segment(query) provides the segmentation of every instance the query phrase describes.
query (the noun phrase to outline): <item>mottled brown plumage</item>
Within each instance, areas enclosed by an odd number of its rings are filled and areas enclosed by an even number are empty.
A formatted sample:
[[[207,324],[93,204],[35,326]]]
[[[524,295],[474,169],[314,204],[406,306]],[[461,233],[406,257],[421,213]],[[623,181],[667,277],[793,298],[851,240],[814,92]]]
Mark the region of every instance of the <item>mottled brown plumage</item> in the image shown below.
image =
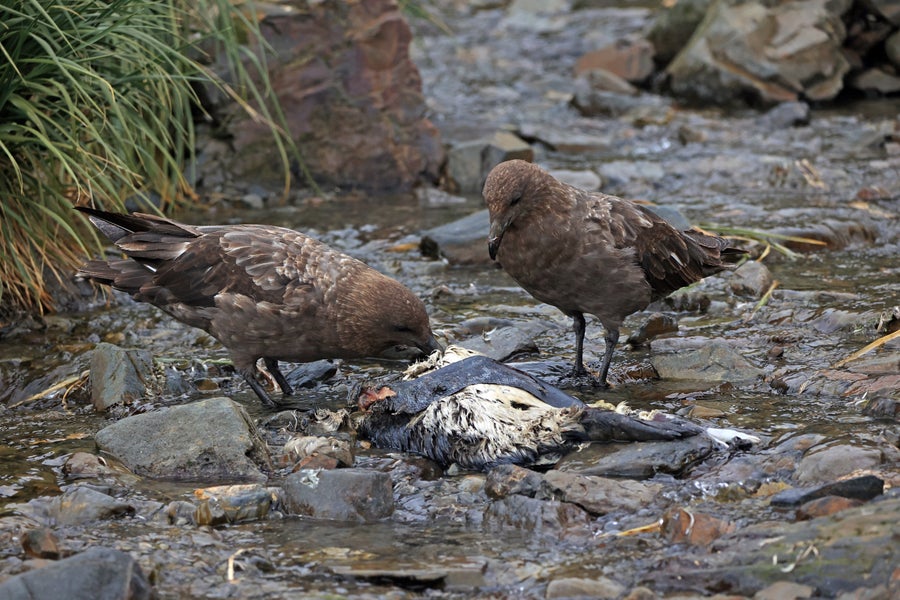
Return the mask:
[[[483,192],[490,214],[489,253],[520,285],[538,300],[555,306],[573,319],[576,336],[576,355],[573,376],[586,375],[583,363],[584,313],[595,315],[604,326],[606,346],[599,381],[605,385],[613,350],[618,340],[620,327],[626,316],[647,307],[649,303],[727,267],[724,261],[744,253],[731,247],[725,239],[695,231],[678,231],[653,212],[633,202],[604,194],[584,191],[561,182],[536,165],[520,160],[499,163],[489,174]]]
[[[78,274],[127,293],[137,300],[153,304],[183,323],[206,330],[229,350],[236,369],[265,404],[273,403],[255,378],[257,360],[261,358],[286,396],[293,392],[278,367],[278,361],[307,362],[325,358],[353,358],[408,355],[412,351],[428,354],[439,347],[432,334],[424,305],[407,287],[355,259],[301,233],[279,227],[263,225],[191,226],[155,215],[110,213],[84,207],[78,207],[129,259],[87,262]]]

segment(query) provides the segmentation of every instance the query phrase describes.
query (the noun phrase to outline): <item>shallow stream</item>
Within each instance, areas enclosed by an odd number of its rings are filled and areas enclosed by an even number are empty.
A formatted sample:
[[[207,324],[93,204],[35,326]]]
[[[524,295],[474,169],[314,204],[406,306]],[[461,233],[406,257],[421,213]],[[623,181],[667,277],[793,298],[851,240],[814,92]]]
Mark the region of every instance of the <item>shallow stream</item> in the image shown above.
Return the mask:
[[[648,15],[640,8],[586,10],[565,41],[546,34],[492,35],[498,16],[446,14],[458,36],[452,39],[429,22],[416,23],[415,53],[434,120],[448,143],[470,139],[475,131],[511,128],[534,140],[537,161],[546,167],[596,171],[604,180],[603,191],[676,207],[693,223],[823,235],[830,247],[786,256],[773,249],[763,261],[778,282],[768,302],[731,292],[727,277],[712,277],[695,291],[712,301],[705,312],[662,305],[650,307],[679,317],[679,331],[632,352],[622,343],[613,358],[613,390],[568,390],[587,401],[627,402],[633,408],[685,413],[698,404],[713,424],[752,432],[763,440],[748,450],[719,456],[679,476],[657,475],[668,490],[636,513],[598,516],[590,539],[547,536],[530,530],[485,528],[480,517],[487,503],[481,474],[453,473],[422,480],[406,471],[394,518],[374,524],[347,524],[288,517],[213,528],[163,525],[130,518],[56,529],[67,553],[100,543],[132,552],[151,575],[162,597],[283,597],[304,594],[339,595],[544,597],[548,580],[607,577],[630,589],[642,584],[660,593],[736,591],[752,595],[754,583],[710,575],[684,576],[686,556],[715,572],[705,551],[673,544],[656,532],[619,538],[602,535],[656,522],[672,504],[688,506],[748,528],[795,521],[789,513],[773,510],[754,490],[764,483],[790,480],[803,461],[784,449],[800,439],[815,445],[873,449],[883,458],[859,471],[879,474],[895,501],[900,474],[897,421],[863,414],[864,403],[878,397],[900,401],[900,344],[895,340],[835,370],[835,363],[889,332],[878,323],[900,304],[900,123],[896,98],[813,111],[809,126],[772,128],[757,114],[667,108],[648,116],[586,119],[566,104],[571,64],[588,43],[578,32],[592,27],[614,33],[639,29]],[[100,300],[89,313],[50,316],[40,328],[23,323],[0,337],[0,516],[14,518],[16,504],[60,492],[63,460],[75,451],[97,452],[92,436],[109,418],[95,414],[79,377],[88,367],[92,347],[100,341],[150,349],[156,359],[194,380],[212,379],[217,390],[149,400],[134,411],[225,393],[244,405],[255,419],[268,414],[252,393],[218,362],[227,355],[209,336],[176,323],[155,309],[125,301],[104,308]],[[469,319],[502,318],[517,327],[539,322],[545,328],[530,340],[537,349],[514,358],[538,363],[549,379],[564,373],[575,353],[571,324],[554,308],[537,304],[492,264],[458,266],[423,258],[417,250],[421,232],[481,209],[479,197],[436,200],[423,196],[377,199],[359,195],[307,197],[257,213],[226,203],[182,217],[189,222],[265,222],[309,231],[403,281],[426,301],[436,333],[446,343],[460,340],[459,324]],[[651,357],[704,346],[712,340],[724,340],[764,373],[748,384],[652,378]],[[302,394],[289,408],[342,407],[352,384],[396,371],[398,364],[371,362],[341,364],[338,376]],[[121,493],[132,499],[163,502],[190,497],[195,486],[141,480]],[[0,574],[17,571],[20,552],[14,524],[0,530]],[[359,450],[359,463],[386,470],[407,459],[376,450]],[[585,358],[595,362],[602,353],[602,329],[589,320]],[[867,584],[860,578],[817,590],[826,598]],[[580,151],[562,151],[546,139],[581,138]],[[227,559],[240,549],[237,580],[226,580]],[[622,338],[646,321],[648,312],[628,318]],[[819,577],[812,568],[783,577],[809,583]],[[72,393],[38,394],[68,379]],[[837,479],[857,471],[836,465],[827,476]],[[687,129],[704,141],[682,144],[678,136]],[[741,537],[719,552],[741,554]],[[899,556],[895,511],[894,529],[892,557]],[[745,242],[759,258],[764,244]]]

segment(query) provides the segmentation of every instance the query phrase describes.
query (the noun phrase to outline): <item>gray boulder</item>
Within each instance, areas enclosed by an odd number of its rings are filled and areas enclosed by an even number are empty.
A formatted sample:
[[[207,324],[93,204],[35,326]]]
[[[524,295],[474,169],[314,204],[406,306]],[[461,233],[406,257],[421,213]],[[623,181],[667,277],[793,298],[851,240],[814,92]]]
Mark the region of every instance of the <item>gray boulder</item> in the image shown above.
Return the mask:
[[[128,417],[112,424],[97,433],[95,439],[99,447],[115,457],[138,475],[160,479],[214,482],[265,481],[266,477],[260,469],[271,469],[271,463],[264,444],[243,407],[225,396]]]
[[[7,600],[40,600],[54,598],[64,598],[68,600],[145,600],[156,597],[151,586],[136,560],[127,553],[108,548],[94,547],[73,556],[12,577],[0,584],[0,598]]]

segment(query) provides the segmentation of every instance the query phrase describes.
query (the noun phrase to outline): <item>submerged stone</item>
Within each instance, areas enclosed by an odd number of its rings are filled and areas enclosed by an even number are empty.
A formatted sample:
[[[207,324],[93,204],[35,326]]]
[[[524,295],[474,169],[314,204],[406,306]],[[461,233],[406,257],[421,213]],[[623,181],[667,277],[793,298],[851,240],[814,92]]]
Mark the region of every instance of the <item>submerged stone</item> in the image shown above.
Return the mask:
[[[677,474],[709,456],[713,452],[714,444],[706,435],[697,435],[685,439],[662,442],[647,442],[623,444],[594,444],[582,450],[568,454],[557,465],[557,469],[574,473],[607,477],[649,478],[658,473]]]
[[[66,490],[62,495],[50,498],[44,497],[36,498],[19,507],[19,512],[41,523],[48,525],[75,525],[117,517],[129,514],[134,514],[135,510],[131,503],[115,498],[107,494],[89,487],[81,485]]]
[[[545,598],[549,599],[568,598],[591,598],[601,600],[613,600],[621,597],[626,590],[625,586],[618,582],[606,577],[599,576],[595,578],[583,578],[569,577],[553,579],[547,586]]]
[[[196,525],[218,525],[222,524],[258,520],[266,517],[277,500],[277,495],[274,488],[268,488],[259,484],[247,484],[243,485],[217,486],[195,490],[194,495],[199,500],[193,520]]]
[[[282,500],[285,507],[289,513],[320,519],[367,522],[382,519],[391,515],[394,509],[392,480],[389,474],[370,470],[350,468],[330,470],[302,470],[288,476],[283,483],[284,494]]]
[[[728,381],[734,383],[745,383],[755,380],[763,375],[763,371],[752,364],[726,342],[719,340],[711,340],[709,344],[702,348],[690,350],[674,354],[660,354],[651,357],[651,362],[661,378],[706,381]]]
[[[615,510],[622,510],[636,512],[656,499],[662,489],[662,485],[579,474],[558,470],[550,470],[544,475],[542,488],[546,496],[575,504],[594,515],[602,515]]]
[[[591,518],[589,514],[575,504],[553,500],[542,500],[519,495],[513,495],[492,502],[485,512],[483,522],[487,529],[503,529],[510,527],[526,531],[531,535],[558,539],[585,538],[591,535],[590,526]]]
[[[503,498],[515,494],[533,497],[540,490],[544,477],[538,472],[514,464],[504,464],[491,469],[487,474],[485,482],[485,491],[488,496],[495,499]]]
[[[518,323],[479,334],[458,342],[459,346],[487,356],[498,361],[504,361],[519,355],[535,353],[539,350],[535,339],[553,326],[545,320],[531,320],[523,323]]]

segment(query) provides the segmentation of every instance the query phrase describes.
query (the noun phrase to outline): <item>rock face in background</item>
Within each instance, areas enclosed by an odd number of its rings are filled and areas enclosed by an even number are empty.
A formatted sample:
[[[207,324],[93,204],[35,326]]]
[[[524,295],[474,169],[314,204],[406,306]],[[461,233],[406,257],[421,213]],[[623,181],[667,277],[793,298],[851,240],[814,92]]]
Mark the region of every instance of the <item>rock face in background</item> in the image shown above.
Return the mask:
[[[270,6],[260,25],[263,36],[275,52],[267,56],[272,86],[280,101],[291,132],[300,148],[305,166],[319,183],[369,189],[407,188],[421,178],[436,180],[444,156],[437,129],[426,119],[420,76],[407,51],[412,35],[394,0],[327,0],[315,3],[296,0]],[[229,129],[236,151],[227,166],[237,179],[281,181],[280,164],[268,129],[235,110]]]
[[[867,94],[893,94],[900,91],[900,51],[896,50],[900,3],[893,0],[796,0],[785,2],[772,2],[757,0],[680,0],[669,7],[661,9],[646,34],[654,48],[657,65],[665,68],[669,90],[678,96],[695,102],[721,104],[757,103],[766,104],[797,100],[818,101],[832,100],[844,89],[854,89]]]
[[[851,68],[841,49],[847,33],[840,17],[851,7],[851,0],[807,0],[768,5],[744,0],[717,0],[710,8],[687,45],[666,69],[672,91],[681,96],[701,101],[727,102],[751,98],[768,104],[804,98],[819,101],[832,99],[842,90],[844,76]]]
[[[669,6],[659,9],[653,22],[647,34],[647,38],[653,46],[655,51],[655,59],[658,65],[663,67],[673,60],[690,39],[697,26],[702,22],[708,8],[714,0],[679,0]]]

